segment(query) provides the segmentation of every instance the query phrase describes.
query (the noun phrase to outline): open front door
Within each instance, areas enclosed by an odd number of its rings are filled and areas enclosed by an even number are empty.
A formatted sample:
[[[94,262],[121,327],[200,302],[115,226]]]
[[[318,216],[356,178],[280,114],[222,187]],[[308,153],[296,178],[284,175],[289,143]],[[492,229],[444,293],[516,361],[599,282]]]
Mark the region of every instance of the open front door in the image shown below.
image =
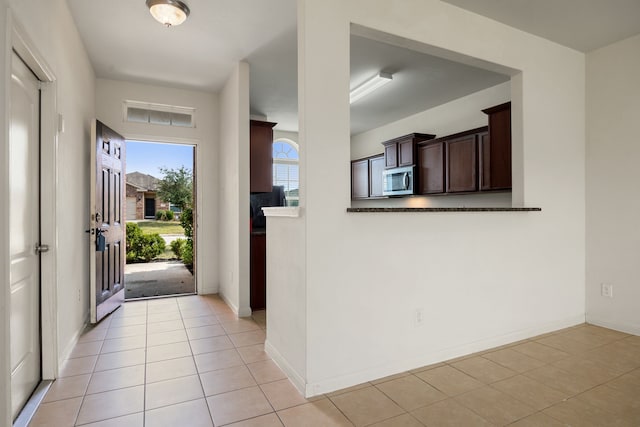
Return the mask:
[[[94,120],[92,125],[91,176],[91,224],[90,233],[92,237],[90,247],[91,277],[91,322],[96,323],[120,306],[124,301],[125,228],[123,222],[123,208],[122,204],[125,172],[123,163],[125,148],[124,138],[98,120]]]

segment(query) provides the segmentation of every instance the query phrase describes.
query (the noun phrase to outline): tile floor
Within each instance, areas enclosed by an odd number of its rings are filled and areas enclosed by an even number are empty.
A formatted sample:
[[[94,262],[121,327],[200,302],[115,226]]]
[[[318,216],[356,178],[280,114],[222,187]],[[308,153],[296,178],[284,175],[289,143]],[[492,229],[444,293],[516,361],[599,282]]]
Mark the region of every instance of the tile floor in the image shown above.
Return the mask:
[[[129,302],[96,327],[85,332],[61,371],[60,378],[53,384],[30,426],[157,427],[256,426],[408,426],[640,426],[640,337],[589,325],[581,325],[487,351],[378,380],[307,400],[300,396],[284,375],[262,350],[265,337],[265,315],[261,312],[252,319],[240,319],[216,296],[190,296],[177,298]]]

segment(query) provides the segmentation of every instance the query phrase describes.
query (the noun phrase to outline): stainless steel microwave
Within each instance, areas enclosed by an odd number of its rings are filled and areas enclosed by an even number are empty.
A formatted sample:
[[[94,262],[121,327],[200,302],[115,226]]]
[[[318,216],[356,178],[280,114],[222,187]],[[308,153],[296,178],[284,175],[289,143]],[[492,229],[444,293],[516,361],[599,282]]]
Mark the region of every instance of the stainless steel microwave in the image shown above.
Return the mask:
[[[406,167],[403,167],[385,170],[383,172],[383,196],[398,196],[415,194],[414,189],[415,166],[410,166]]]

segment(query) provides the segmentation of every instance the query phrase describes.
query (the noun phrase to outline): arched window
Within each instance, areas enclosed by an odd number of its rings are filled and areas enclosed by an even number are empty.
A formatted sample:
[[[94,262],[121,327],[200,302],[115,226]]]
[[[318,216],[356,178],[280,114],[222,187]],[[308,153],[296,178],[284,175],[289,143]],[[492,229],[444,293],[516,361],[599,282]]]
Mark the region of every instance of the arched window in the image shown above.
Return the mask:
[[[273,141],[273,185],[280,186],[284,186],[287,206],[298,206],[299,202],[299,165],[298,144],[291,140],[283,138]]]

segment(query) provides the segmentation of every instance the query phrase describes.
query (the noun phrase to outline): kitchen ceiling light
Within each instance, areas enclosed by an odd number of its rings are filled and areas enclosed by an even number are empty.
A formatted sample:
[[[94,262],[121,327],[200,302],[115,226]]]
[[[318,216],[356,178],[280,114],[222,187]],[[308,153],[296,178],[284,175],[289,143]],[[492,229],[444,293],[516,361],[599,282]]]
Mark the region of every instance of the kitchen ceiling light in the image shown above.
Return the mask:
[[[189,15],[190,11],[188,6],[180,0],[146,0],[146,4],[149,9],[152,16],[159,22],[168,27],[179,25],[185,21]]]
[[[365,82],[359,86],[350,91],[350,104],[354,103],[354,102],[376,90],[390,82],[393,79],[392,74],[388,73],[381,72]]]

